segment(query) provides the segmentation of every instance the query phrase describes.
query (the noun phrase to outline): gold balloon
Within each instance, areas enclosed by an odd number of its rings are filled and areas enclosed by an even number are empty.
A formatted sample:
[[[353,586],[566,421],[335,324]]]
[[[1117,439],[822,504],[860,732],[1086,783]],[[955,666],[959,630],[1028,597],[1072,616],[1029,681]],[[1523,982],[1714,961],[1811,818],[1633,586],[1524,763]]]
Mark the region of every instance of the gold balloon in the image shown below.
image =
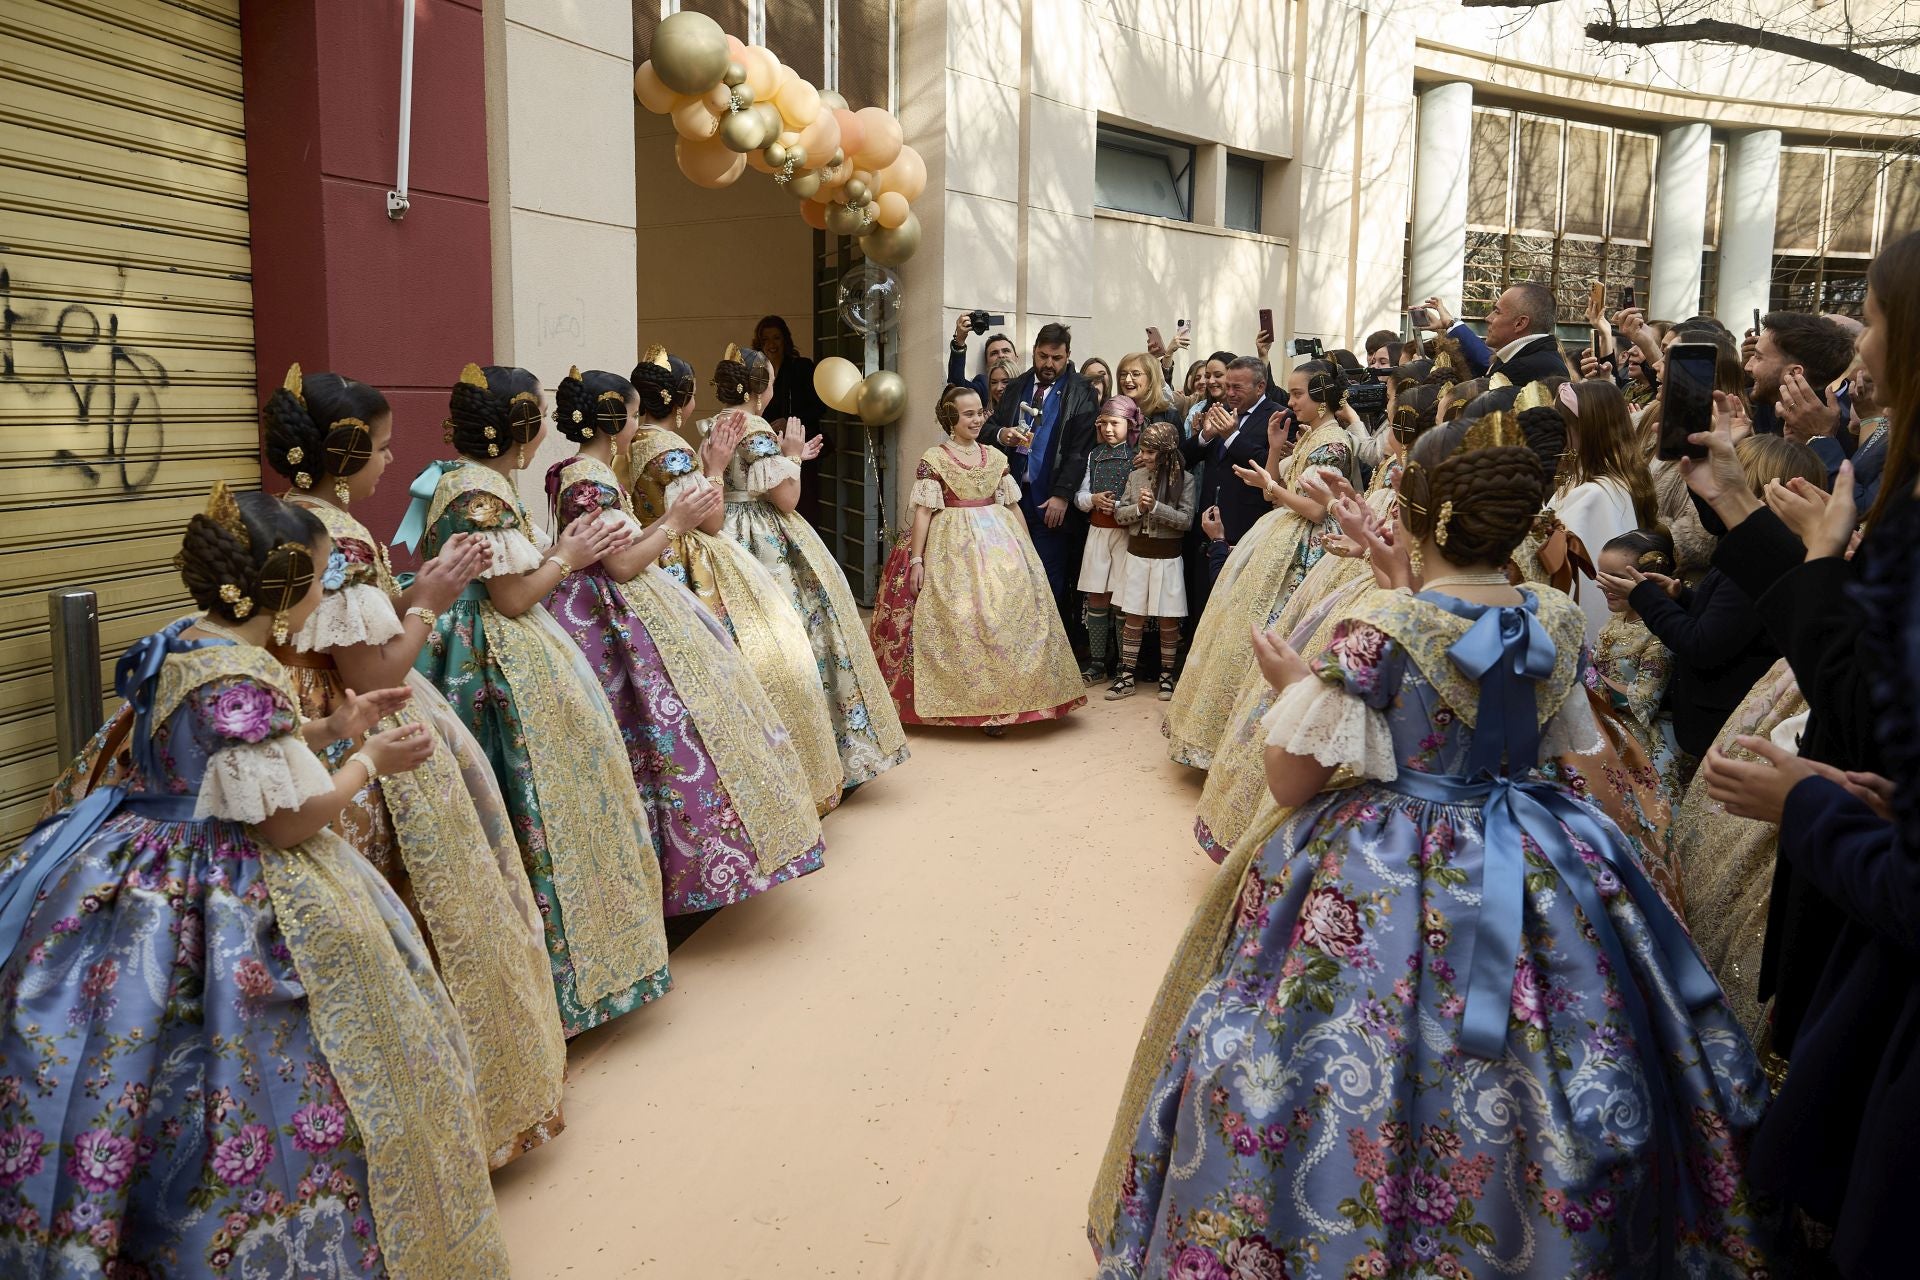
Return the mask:
[[[676,93],[694,95],[703,94],[723,78],[730,60],[725,34],[717,22],[703,14],[684,10],[663,19],[655,34],[650,58],[661,81]]]
[[[802,200],[808,200],[820,190],[821,182],[818,174],[814,172],[802,172],[797,174],[787,183],[788,193]]]
[[[763,145],[765,138],[763,123],[750,112],[742,111],[727,115],[719,124],[718,139],[728,150],[743,153],[758,149]]]
[[[865,229],[866,223],[858,209],[837,203],[827,206],[826,217],[829,231],[835,235],[846,236],[857,236]]]
[[[880,265],[899,267],[912,257],[920,246],[921,228],[917,217],[909,212],[903,222],[896,228],[877,227],[862,238],[862,247],[866,258]]]
[[[680,97],[661,80],[649,60],[642,63],[635,73],[634,82],[635,96],[648,110],[657,114],[665,114],[671,111]]]
[[[869,193],[869,189],[866,183],[855,177],[846,182],[842,188],[847,204],[856,206],[864,203]]]
[[[764,138],[769,140],[776,139],[785,128],[784,120],[770,98],[756,103],[751,108],[754,115],[760,120]]]
[[[722,78],[723,83],[731,87],[736,87],[746,84],[747,74],[745,67],[737,61],[729,61]]]
[[[787,148],[777,141],[766,145],[762,157],[766,163],[776,169],[784,166],[787,160],[788,154]]]
[[[817,362],[814,373],[814,389],[824,403],[840,412],[853,413],[857,411],[857,399],[862,383],[862,371],[848,359],[833,355]]]
[[[859,388],[856,401],[856,411],[863,422],[871,426],[883,426],[898,420],[905,411],[907,396],[906,380],[898,373],[890,370],[879,370],[864,379]]]
[[[730,93],[731,105],[743,110],[754,107],[756,99],[752,86],[748,83],[732,87],[724,86]]]
[[[699,141],[712,138],[718,130],[719,122],[703,100],[697,96],[684,98],[672,109],[671,116],[675,130],[684,139]]]

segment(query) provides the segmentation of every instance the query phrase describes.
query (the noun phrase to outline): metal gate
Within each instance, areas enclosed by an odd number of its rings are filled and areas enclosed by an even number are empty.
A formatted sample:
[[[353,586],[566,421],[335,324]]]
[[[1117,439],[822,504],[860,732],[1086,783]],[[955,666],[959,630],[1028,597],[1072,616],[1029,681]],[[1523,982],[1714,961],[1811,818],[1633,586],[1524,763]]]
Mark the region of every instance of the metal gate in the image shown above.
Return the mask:
[[[868,427],[857,417],[828,409],[823,420],[830,444],[821,456],[818,531],[844,570],[856,598],[863,607],[872,604],[891,539],[887,518],[892,491],[894,432],[891,427]],[[816,360],[839,355],[869,372],[897,364],[895,334],[866,337],[851,330],[839,313],[839,284],[844,273],[864,260],[856,240],[814,232],[814,344]]]
[[[108,663],[129,644],[190,607],[172,561],[185,523],[217,478],[250,489],[259,485],[239,0],[0,0],[0,850],[31,826],[57,769],[46,593],[66,585],[98,589],[101,643]]]

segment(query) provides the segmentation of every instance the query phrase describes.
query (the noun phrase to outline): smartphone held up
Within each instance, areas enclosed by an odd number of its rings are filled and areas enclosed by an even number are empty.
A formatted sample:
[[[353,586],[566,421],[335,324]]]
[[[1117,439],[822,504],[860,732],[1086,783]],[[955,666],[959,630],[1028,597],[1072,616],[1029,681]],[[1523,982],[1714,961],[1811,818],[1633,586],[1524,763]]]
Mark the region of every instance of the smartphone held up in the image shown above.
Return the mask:
[[[1712,426],[1713,400],[1719,351],[1715,344],[1681,342],[1668,349],[1665,359],[1658,458],[1665,460],[1706,457],[1706,449],[1691,442],[1689,436],[1710,431]]]

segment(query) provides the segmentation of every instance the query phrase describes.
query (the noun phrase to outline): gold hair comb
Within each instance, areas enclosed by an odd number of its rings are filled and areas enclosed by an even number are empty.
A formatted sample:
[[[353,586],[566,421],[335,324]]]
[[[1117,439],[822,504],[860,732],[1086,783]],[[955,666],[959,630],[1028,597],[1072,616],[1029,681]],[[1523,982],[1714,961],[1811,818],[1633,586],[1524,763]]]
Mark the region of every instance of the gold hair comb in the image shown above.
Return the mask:
[[[649,346],[640,363],[652,365],[659,368],[671,371],[672,365],[666,348],[659,344]]]
[[[487,390],[488,385],[484,372],[476,363],[470,362],[464,366],[459,379],[460,383]]]
[[[290,367],[283,382],[283,386],[304,408],[305,404],[303,390],[304,379],[301,365],[296,361]]]
[[[251,542],[235,496],[224,481],[216,481],[205,512],[206,516],[234,537],[243,548],[251,548]]]
[[[722,356],[722,362],[741,362],[741,351],[737,344],[729,342]]]

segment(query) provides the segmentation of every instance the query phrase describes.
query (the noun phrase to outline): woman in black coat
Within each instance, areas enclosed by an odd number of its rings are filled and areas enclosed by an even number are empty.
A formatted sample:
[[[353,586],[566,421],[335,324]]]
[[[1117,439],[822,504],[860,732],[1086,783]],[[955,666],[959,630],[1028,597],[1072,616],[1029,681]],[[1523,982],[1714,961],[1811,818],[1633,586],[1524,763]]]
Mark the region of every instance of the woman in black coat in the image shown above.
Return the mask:
[[[820,433],[825,407],[813,388],[815,361],[797,353],[788,323],[777,314],[763,317],[756,326],[753,347],[767,357],[773,371],[769,399],[762,412],[765,419],[777,428],[785,417],[799,418],[809,437]],[[817,525],[820,463],[818,457],[801,462],[801,495],[796,509],[809,523]]]

